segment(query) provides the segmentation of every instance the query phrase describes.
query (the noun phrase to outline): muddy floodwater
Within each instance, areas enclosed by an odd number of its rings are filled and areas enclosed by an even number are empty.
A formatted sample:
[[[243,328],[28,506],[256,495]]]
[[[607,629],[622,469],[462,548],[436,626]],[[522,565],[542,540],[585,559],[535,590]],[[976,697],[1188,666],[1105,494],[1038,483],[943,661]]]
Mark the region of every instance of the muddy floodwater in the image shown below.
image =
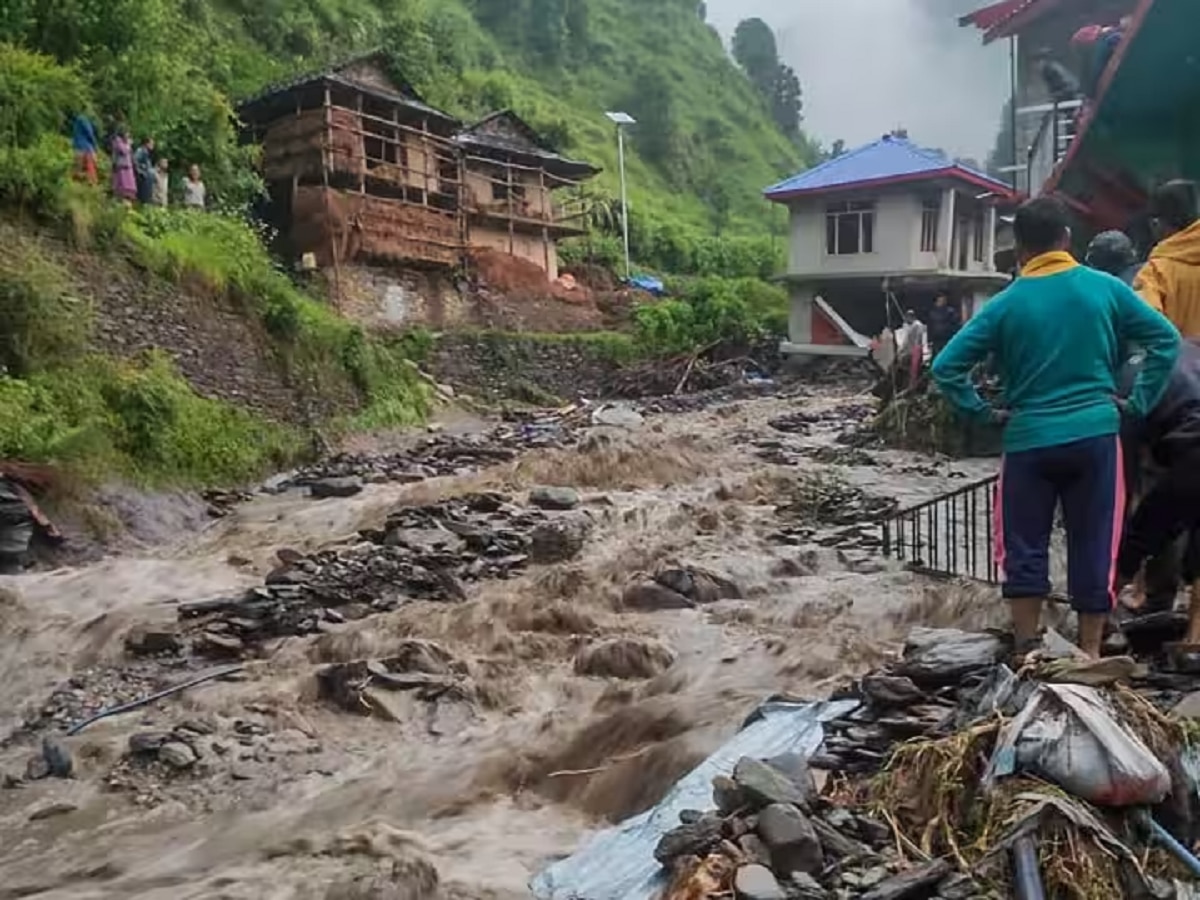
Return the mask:
[[[995,461],[952,462],[890,451],[864,451],[850,466],[817,462],[806,453],[833,443],[867,401],[847,390],[813,388],[799,396],[732,401],[698,411],[648,416],[644,424],[577,447],[536,450],[478,472],[405,484],[369,485],[355,497],[312,500],[303,491],[257,496],[217,521],[179,518],[169,542],[130,549],[87,567],[3,579],[0,600],[0,779],[0,898],[182,898],[526,897],[528,878],[548,862],[568,854],[593,830],[645,809],[725,738],[769,694],[820,697],[844,677],[879,663],[914,625],[982,624],[1003,612],[993,589],[915,576],[869,547],[824,547],[820,525],[807,532],[776,511],[801,481],[846,484],[908,506],[995,472]],[[538,485],[572,486],[594,527],[574,559],[465,583],[465,600],[403,602],[390,611],[322,625],[321,634],[278,638],[257,649],[235,680],[216,681],[93,725],[66,741],[75,761],[72,778],[27,778],[45,736],[72,724],[53,714],[82,698],[124,700],[223,663],[128,655],[126,639],[134,626],[176,627],[179,606],[260,586],[284,548],[300,554],[353,545],[360,529],[380,528],[391,511],[481,491],[499,491],[521,502]],[[351,711],[321,697],[315,673],[323,666],[387,657],[418,644],[443,655],[459,691],[393,693],[370,710]],[[697,566],[736,585],[738,597],[673,609],[629,609],[622,594],[642,573]],[[168,735],[182,727],[190,736],[177,765],[130,754],[132,735]],[[802,410],[819,420],[798,434],[779,431],[767,423]],[[593,651],[618,639],[624,656],[600,666]]]

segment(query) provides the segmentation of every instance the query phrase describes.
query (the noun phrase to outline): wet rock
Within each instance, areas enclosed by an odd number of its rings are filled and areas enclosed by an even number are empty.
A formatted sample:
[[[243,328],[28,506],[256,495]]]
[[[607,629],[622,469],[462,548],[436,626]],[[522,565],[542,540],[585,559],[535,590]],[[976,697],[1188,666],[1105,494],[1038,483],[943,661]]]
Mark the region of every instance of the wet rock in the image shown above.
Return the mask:
[[[730,776],[718,775],[713,780],[713,796],[714,804],[720,814],[724,816],[732,815],[748,805],[746,797],[739,786]]]
[[[736,873],[734,883],[736,894],[739,900],[786,900],[786,894],[771,870],[761,865],[750,864],[739,868]]]
[[[887,879],[862,896],[862,900],[913,900],[927,895],[929,891],[951,873],[951,866],[942,859],[898,874]]]
[[[72,753],[65,743],[59,738],[53,735],[48,735],[43,738],[42,749],[43,756],[49,768],[49,774],[54,777],[67,778],[71,776],[74,766]]]
[[[940,900],[974,900],[984,894],[979,885],[967,874],[952,874],[941,882],[938,886],[937,893]]]
[[[338,498],[345,498],[354,496],[362,492],[364,488],[362,478],[355,476],[346,476],[321,479],[311,482],[309,486],[310,496],[315,499]]]
[[[917,627],[910,632],[906,642],[901,663],[898,668],[899,673],[911,677],[917,684],[953,684],[970,674],[985,670],[996,663],[1004,652],[1004,642],[998,637],[988,633],[970,633],[955,629],[932,629]]]
[[[198,758],[195,750],[187,743],[171,741],[162,745],[158,752],[159,759],[174,769],[186,769],[191,767],[196,763]]]
[[[656,582],[700,605],[709,604],[725,599],[741,599],[743,595],[738,585],[714,572],[696,567],[688,566],[663,570],[653,576]]]
[[[873,848],[878,849],[892,845],[893,840],[892,829],[885,823],[869,816],[857,816],[856,820],[858,835],[864,842]]]
[[[592,413],[592,421],[595,425],[619,428],[637,428],[644,424],[644,419],[642,415],[632,408],[624,405],[612,405],[598,408]]]
[[[862,678],[862,694],[876,705],[884,707],[906,707],[920,702],[926,698],[924,693],[909,677],[874,674]]]
[[[770,852],[774,870],[785,873],[802,872],[812,874],[820,871],[824,865],[824,857],[820,841],[812,824],[793,804],[773,803],[765,808],[759,815],[757,832]]]
[[[245,647],[243,640],[233,635],[206,631],[197,636],[195,647],[196,651],[201,654],[216,657],[235,657],[240,656]]]
[[[529,493],[529,500],[530,504],[539,508],[549,510],[567,511],[575,509],[581,502],[579,493],[575,489],[568,487],[541,486],[531,489]]]
[[[29,822],[39,821],[57,817],[77,811],[79,809],[78,805],[68,802],[55,802],[44,806],[40,807],[32,812],[29,817]]]
[[[534,528],[530,535],[530,558],[534,563],[543,565],[560,563],[570,561],[580,554],[593,529],[592,519],[585,514],[580,513],[540,524]]]
[[[150,755],[157,754],[164,745],[171,741],[172,734],[163,732],[141,732],[130,736],[128,744],[129,752],[134,755]]]
[[[29,758],[26,765],[25,774],[26,781],[38,781],[49,777],[51,773],[50,766],[43,755],[39,754]]]
[[[126,636],[124,643],[127,652],[135,656],[141,656],[165,653],[176,653],[181,651],[184,646],[181,638],[175,630],[163,628],[154,628],[147,626],[134,627]]]
[[[629,638],[617,638],[582,649],[577,656],[574,665],[575,674],[583,676],[610,677],[624,679],[648,679],[662,673],[674,663],[675,655],[669,648],[655,641]]]
[[[800,807],[806,807],[809,801],[809,794],[805,786],[797,784],[787,775],[765,762],[748,757],[744,757],[739,760],[734,769],[733,778],[748,802],[760,806],[775,804],[790,804]]]
[[[685,596],[655,581],[647,579],[639,579],[625,588],[622,597],[622,604],[627,609],[641,611],[656,611],[695,608],[696,604]]]
[[[723,821],[715,816],[707,816],[694,823],[677,826],[662,836],[654,850],[654,857],[662,865],[669,866],[674,859],[686,856],[696,856],[703,857],[716,848],[722,841],[724,825]]]
[[[827,855],[837,860],[857,859],[870,855],[869,849],[859,842],[850,838],[821,819],[815,818],[810,821],[823,849]]]
[[[192,718],[182,722],[176,727],[176,731],[186,732],[190,732],[195,735],[211,735],[215,733],[216,729],[212,724],[201,719]]]
[[[831,896],[829,892],[809,874],[800,872],[792,873],[787,889],[789,900],[828,900]]]
[[[769,848],[757,834],[749,833],[739,837],[737,842],[739,850],[749,862],[767,866],[772,865],[772,856]]]

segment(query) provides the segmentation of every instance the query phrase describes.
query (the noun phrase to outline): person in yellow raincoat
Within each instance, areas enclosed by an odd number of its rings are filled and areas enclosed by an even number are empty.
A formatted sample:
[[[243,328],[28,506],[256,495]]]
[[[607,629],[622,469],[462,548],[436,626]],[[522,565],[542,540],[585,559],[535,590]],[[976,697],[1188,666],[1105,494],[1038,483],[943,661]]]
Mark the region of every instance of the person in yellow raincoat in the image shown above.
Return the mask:
[[[1133,287],[1149,304],[1173,322],[1185,338],[1200,339],[1200,217],[1197,187],[1194,182],[1178,180],[1165,183],[1153,192],[1150,204],[1151,228],[1157,243],[1134,281]]]

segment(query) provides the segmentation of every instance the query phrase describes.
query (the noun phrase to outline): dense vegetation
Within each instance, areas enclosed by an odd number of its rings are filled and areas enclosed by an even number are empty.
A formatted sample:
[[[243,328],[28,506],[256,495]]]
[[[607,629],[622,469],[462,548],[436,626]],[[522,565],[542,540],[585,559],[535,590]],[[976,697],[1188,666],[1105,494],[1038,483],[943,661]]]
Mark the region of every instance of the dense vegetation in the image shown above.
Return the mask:
[[[564,257],[615,263],[619,257],[615,135],[603,111],[620,108],[634,115],[628,162],[633,252],[640,264],[677,277],[674,300],[638,310],[633,335],[612,341],[613,353],[632,355],[688,349],[723,334],[743,337],[779,323],[784,293],[760,281],[778,271],[783,258],[782,215],[761,200],[761,189],[814,156],[799,127],[799,84],[777,64],[773,81],[731,62],[695,0],[46,0],[11,0],[0,5],[0,206],[90,251],[119,255],[146,270],[242,303],[271,337],[281,365],[312,390],[354,395],[358,410],[342,426],[377,427],[419,420],[425,410],[425,389],[407,361],[413,347],[370,337],[300,291],[273,263],[244,214],[260,190],[253,148],[239,145],[234,101],[271,83],[369,48],[387,50],[397,75],[410,81],[428,100],[466,119],[511,106],[564,152],[603,165],[605,172],[590,189],[596,202],[592,236],[564,249]],[[285,462],[305,443],[291,427],[265,423],[232,406],[197,396],[163,356],[121,363],[90,352],[88,309],[73,297],[70,276],[26,231],[8,228],[0,279],[0,456],[61,461],[100,474],[114,472],[150,480],[230,481]],[[81,110],[107,124],[124,118],[137,136],[152,135],[174,164],[200,163],[219,214],[199,216],[165,211],[128,212],[73,181],[66,123]]]

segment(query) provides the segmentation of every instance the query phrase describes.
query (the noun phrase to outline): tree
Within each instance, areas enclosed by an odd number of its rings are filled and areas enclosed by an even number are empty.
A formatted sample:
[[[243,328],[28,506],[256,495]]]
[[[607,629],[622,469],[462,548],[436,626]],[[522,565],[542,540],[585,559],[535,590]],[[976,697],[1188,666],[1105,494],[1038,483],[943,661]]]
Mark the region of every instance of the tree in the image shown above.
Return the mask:
[[[778,75],[780,66],[775,35],[769,26],[760,18],[750,18],[739,23],[733,36],[732,51],[735,59],[764,98],[771,98]]]
[[[568,35],[567,14],[568,0],[531,0],[528,32],[531,49],[548,67],[560,64],[565,54]]]
[[[644,68],[636,77],[633,90],[625,105],[637,123],[633,129],[634,144],[639,154],[645,161],[658,167],[664,171],[668,169],[676,140],[677,127],[674,104],[670,85],[663,73],[656,68]]]
[[[777,69],[771,96],[771,113],[776,124],[783,133],[793,141],[801,137],[800,128],[802,117],[802,89],[798,78],[790,66],[779,65]]]

